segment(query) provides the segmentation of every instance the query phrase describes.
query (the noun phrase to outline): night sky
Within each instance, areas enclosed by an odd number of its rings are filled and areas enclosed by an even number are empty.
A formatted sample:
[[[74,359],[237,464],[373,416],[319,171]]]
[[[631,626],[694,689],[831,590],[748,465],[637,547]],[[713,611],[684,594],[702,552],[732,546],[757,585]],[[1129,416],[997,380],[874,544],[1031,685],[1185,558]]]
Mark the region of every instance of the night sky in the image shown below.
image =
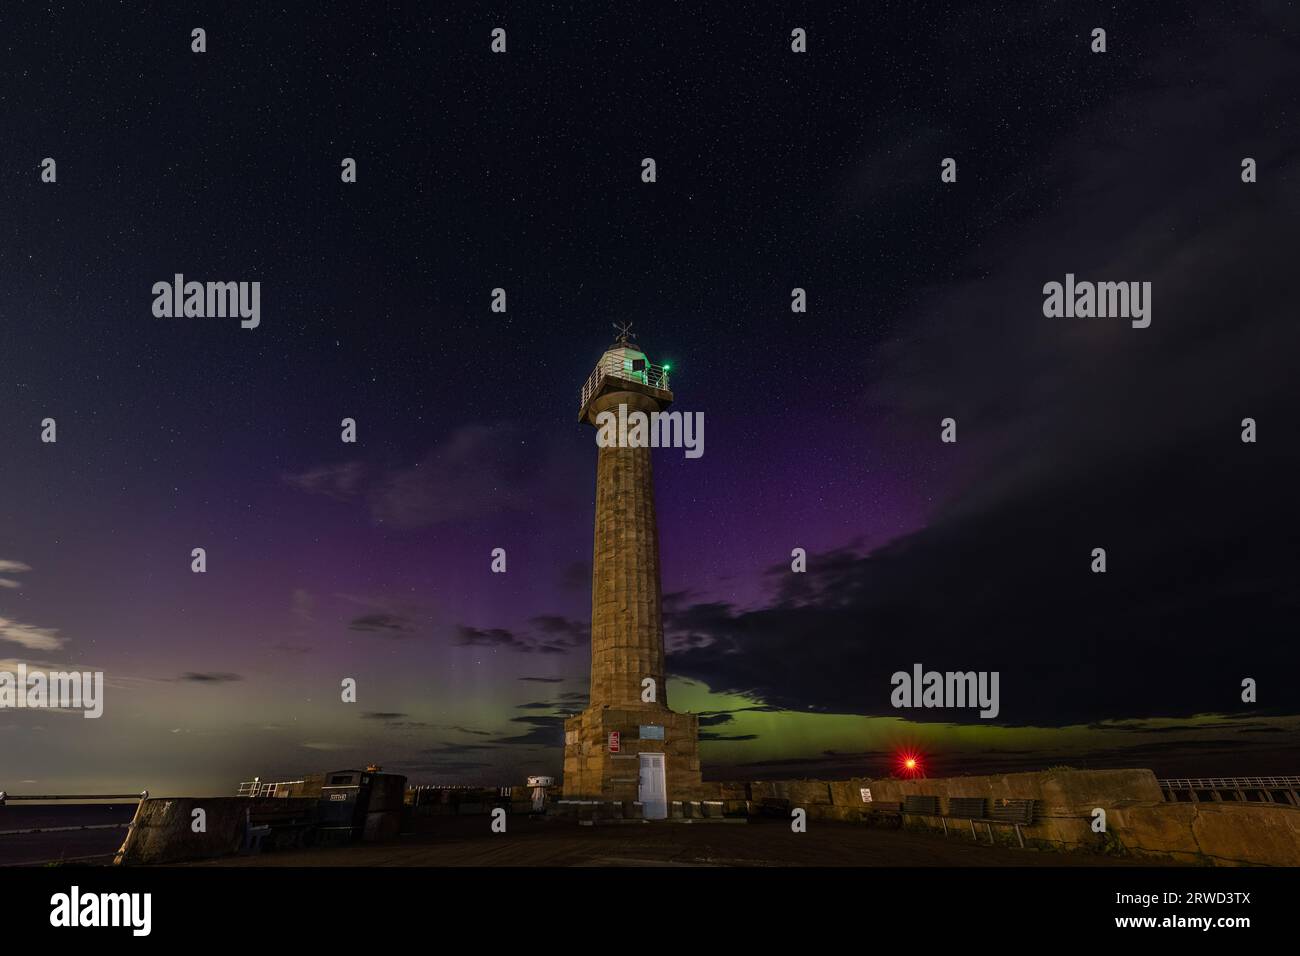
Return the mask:
[[[579,388],[624,321],[654,362],[672,364],[677,409],[705,414],[705,455],[654,452],[672,707],[701,714],[705,778],[881,775],[900,747],[920,750],[932,774],[1048,767],[1152,767],[1159,776],[1297,772],[1300,744],[1296,251],[1300,243],[1300,12],[1293,3],[869,3],[563,4],[528,1],[447,13],[445,4],[248,5],[10,4],[0,11],[0,664],[104,670],[109,688],[102,720],[57,711],[0,711],[0,789],[229,793],[237,783],[378,762],[421,782],[498,784],[561,769],[563,716],[586,705],[596,433],[577,422]],[[998,670],[1002,713],[893,710],[889,676],[918,662],[936,670]],[[1151,327],[1119,319],[1045,318],[1042,285],[1066,276],[1153,283]],[[155,318],[151,287],[178,274],[201,281],[260,281],[261,326],[244,330],[236,318]],[[1107,574],[1090,572],[1092,548],[1107,549]],[[1092,28],[1106,28],[1108,52],[1090,53]],[[791,313],[792,288],[807,289],[808,313]],[[807,573],[790,572],[792,548],[808,550]],[[340,702],[342,678],[358,680],[357,703]],[[1258,161],[1258,183],[1241,182],[1242,157]],[[339,181],[343,157],[357,159],[357,183]],[[940,182],[942,158],[957,159],[958,182]],[[958,443],[939,441],[944,417],[957,419]],[[340,442],[342,418],[357,420],[357,444]],[[808,53],[790,52],[793,28],[807,29]],[[57,419],[58,443],[40,442],[43,418]],[[192,28],[207,30],[207,53],[190,52]],[[496,26],[507,29],[508,53],[489,51]],[[190,572],[194,547],[207,549],[207,573]],[[1259,681],[1258,703],[1241,702],[1245,677]],[[489,571],[496,547],[508,551],[507,574]],[[41,182],[42,158],[57,160],[57,183]],[[641,182],[642,158],[656,159],[658,182]],[[490,311],[493,288],[506,289],[508,312]],[[1239,438],[1246,416],[1258,421],[1257,443]]]

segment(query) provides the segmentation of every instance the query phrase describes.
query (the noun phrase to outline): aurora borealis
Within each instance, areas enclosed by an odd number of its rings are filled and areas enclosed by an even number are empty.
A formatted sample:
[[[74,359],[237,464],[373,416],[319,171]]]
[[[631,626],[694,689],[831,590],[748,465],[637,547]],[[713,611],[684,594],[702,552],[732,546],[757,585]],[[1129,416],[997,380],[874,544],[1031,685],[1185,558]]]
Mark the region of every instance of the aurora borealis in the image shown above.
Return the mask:
[[[0,788],[232,794],[237,782],[378,762],[419,782],[508,784],[560,768],[562,717],[585,704],[595,440],[576,420],[579,389],[620,322],[630,320],[653,362],[671,362],[678,408],[706,417],[707,453],[654,452],[672,707],[700,714],[705,777],[882,775],[901,746],[923,751],[933,774],[1070,765],[1151,767],[1160,775],[1293,772],[1298,752],[1295,355],[1299,344],[1290,279],[1300,201],[1293,133],[1300,79],[1294,16],[1267,2],[1228,23],[1212,4],[1159,12],[1043,3],[979,9],[925,4],[772,8],[768,33],[711,10],[597,12],[539,3],[505,17],[510,53],[489,54],[490,18],[408,9],[381,21],[270,10],[204,13],[209,52],[189,53],[190,14],[161,11],[146,23],[104,9],[7,12],[0,103],[0,662],[104,670],[105,716],[0,711]],[[889,674],[914,663],[1001,672],[999,718],[890,709]],[[1042,315],[1042,285],[1069,273],[1152,282],[1157,303],[1150,326]],[[154,316],[152,286],[175,275],[261,283],[260,321]],[[810,54],[789,55],[785,19],[807,21]],[[1093,59],[1083,38],[1103,17],[1113,51]],[[1259,160],[1259,182],[1240,182],[1241,156]],[[1105,576],[1087,570],[1098,543],[1111,557]],[[958,157],[958,182],[939,183],[944,156]],[[1257,444],[1238,440],[1244,416],[1260,422]],[[58,183],[41,183],[37,165],[56,156]],[[657,158],[658,182],[640,182],[641,157]],[[339,182],[342,158],[357,157],[357,183]],[[1256,705],[1239,699],[1244,677],[1260,681]],[[339,701],[342,678],[357,679],[357,704]],[[808,313],[790,312],[793,287],[807,289]],[[944,417],[958,421],[957,444],[939,442]],[[794,547],[807,549],[808,573],[789,571]],[[492,549],[507,550],[508,573],[490,573]],[[44,418],[58,420],[58,443],[40,442]],[[207,572],[190,572],[194,547],[207,549]],[[967,42],[973,24],[1006,42]],[[488,308],[496,287],[509,295],[504,315]]]

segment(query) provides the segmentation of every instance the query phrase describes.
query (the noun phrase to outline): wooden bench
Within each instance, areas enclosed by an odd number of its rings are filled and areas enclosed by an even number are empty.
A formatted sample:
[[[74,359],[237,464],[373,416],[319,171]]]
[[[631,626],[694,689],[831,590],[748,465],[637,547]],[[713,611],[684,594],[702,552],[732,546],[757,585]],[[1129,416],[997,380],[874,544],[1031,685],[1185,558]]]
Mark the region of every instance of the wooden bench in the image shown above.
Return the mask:
[[[976,822],[986,825],[991,844],[995,842],[992,830],[993,825],[1010,826],[1014,828],[1020,848],[1025,847],[1021,828],[1034,822],[1035,799],[999,798],[988,801],[984,798],[966,797],[954,797],[949,799],[949,818],[969,820],[973,837],[977,837]],[[945,836],[948,831],[944,823]]]
[[[973,838],[978,839],[975,824],[975,820],[983,820],[986,816],[986,799],[982,797],[950,797],[947,817],[969,821]],[[944,826],[945,835],[947,835],[946,820]]]
[[[902,812],[908,814],[933,816],[940,817],[940,802],[938,796],[914,795],[905,795]]]

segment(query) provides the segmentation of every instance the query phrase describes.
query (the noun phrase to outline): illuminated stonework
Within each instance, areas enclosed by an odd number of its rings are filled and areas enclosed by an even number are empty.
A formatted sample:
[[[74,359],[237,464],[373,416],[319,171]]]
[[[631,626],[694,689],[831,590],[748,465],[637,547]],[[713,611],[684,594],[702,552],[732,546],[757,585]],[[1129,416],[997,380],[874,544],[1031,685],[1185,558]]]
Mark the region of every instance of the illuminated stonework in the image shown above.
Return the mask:
[[[598,450],[593,568],[590,702],[588,708],[565,722],[564,798],[643,802],[648,817],[660,816],[674,800],[699,799],[698,718],[668,710],[666,698],[659,556],[650,448],[609,446]],[[673,400],[666,369],[652,364],[626,333],[602,357],[581,395],[580,420],[594,425],[597,414],[622,404],[648,413],[665,409]],[[663,769],[663,787],[655,785],[660,765]]]

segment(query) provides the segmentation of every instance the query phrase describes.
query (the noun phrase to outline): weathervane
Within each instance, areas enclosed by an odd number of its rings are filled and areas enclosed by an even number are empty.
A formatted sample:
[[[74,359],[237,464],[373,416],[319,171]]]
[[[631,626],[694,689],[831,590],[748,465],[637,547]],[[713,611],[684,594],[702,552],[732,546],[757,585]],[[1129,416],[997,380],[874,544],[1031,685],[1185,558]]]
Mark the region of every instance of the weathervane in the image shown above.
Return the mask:
[[[631,329],[632,327],[632,321],[620,325],[616,322],[611,324],[619,333],[615,343],[622,346],[627,346],[632,335]]]

